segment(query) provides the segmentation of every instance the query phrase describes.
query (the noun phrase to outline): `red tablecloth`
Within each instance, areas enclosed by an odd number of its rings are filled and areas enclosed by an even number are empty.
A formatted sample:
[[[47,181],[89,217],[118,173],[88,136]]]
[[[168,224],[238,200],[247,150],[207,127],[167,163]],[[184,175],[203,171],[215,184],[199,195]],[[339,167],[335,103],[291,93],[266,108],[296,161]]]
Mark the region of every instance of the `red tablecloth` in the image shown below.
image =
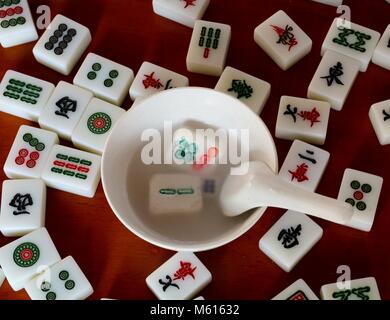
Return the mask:
[[[284,211],[269,209],[259,223],[244,236],[230,244],[215,250],[197,254],[213,274],[213,281],[201,294],[207,299],[269,299],[299,278],[303,278],[318,295],[321,285],[337,281],[337,266],[348,265],[351,269],[353,278],[372,276],[376,278],[383,298],[390,299],[390,257],[389,253],[390,203],[386,196],[390,191],[390,173],[389,168],[390,148],[380,146],[368,118],[368,112],[371,104],[390,98],[390,72],[372,64],[366,73],[360,73],[342,112],[332,111],[325,148],[331,153],[330,162],[318,191],[336,198],[345,168],[349,167],[382,176],[385,180],[373,229],[367,233],[317,220],[324,230],[323,238],[304,258],[291,273],[285,273],[258,249],[258,241],[279,218]],[[263,79],[273,84],[271,96],[261,116],[274,134],[280,95],[305,97],[309,83],[320,61],[320,46],[336,13],[336,8],[304,0],[212,0],[203,19],[232,25],[232,38],[227,64]],[[95,199],[88,199],[53,190],[48,190],[47,207],[47,227],[62,257],[73,255],[95,288],[94,299],[105,297],[120,299],[150,299],[155,298],[145,284],[145,278],[173,254],[150,245],[129,232],[116,218],[109,208],[100,185]],[[192,30],[153,14],[151,0],[86,0],[82,1],[58,0],[30,0],[33,12],[41,4],[49,4],[53,15],[60,13],[90,27],[94,39],[88,50],[128,66],[137,72],[142,62],[146,60],[189,76],[191,85],[214,88],[218,78],[187,73],[185,61]],[[253,32],[256,26],[279,9],[285,10],[313,40],[312,52],[288,71],[281,71],[253,41]],[[61,80],[72,82],[77,66],[69,77],[64,77],[36,62],[32,54],[33,43],[9,49],[0,49],[0,78],[9,68],[56,83]],[[390,5],[383,0],[345,0],[351,9],[353,21],[383,33],[390,21]],[[1,113],[0,118],[0,164],[3,165],[19,126],[23,124],[35,124]],[[24,291],[13,292],[6,282],[0,290],[0,299],[28,299]],[[282,164],[292,142],[276,139],[279,158]],[[0,236],[0,247],[13,240]],[[132,105],[128,99],[123,107],[127,109]],[[1,169],[0,181],[7,179]]]

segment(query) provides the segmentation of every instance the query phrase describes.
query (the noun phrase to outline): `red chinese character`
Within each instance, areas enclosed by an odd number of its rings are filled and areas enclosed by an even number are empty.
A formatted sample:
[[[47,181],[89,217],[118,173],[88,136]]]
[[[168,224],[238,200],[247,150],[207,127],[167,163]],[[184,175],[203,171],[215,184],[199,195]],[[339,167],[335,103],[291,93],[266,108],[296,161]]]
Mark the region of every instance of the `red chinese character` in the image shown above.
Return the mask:
[[[186,4],[184,8],[186,8],[190,6],[195,6],[195,4],[196,0],[182,0],[180,1],[184,1]]]
[[[280,27],[275,25],[270,25],[277,34],[279,36],[279,40],[276,42],[284,45],[288,45],[289,47],[288,51],[290,51],[294,46],[298,44],[297,40],[292,32],[293,31],[293,27],[287,25],[284,29]]]
[[[312,128],[315,123],[317,123],[321,122],[319,120],[320,114],[316,109],[316,107],[315,107],[311,110],[313,111],[301,111],[298,115],[305,121],[307,120],[311,122],[311,126]]]
[[[150,87],[157,89],[159,89],[163,87],[163,85],[160,81],[160,79],[155,79],[154,76],[154,72],[153,72],[149,75],[143,75],[146,77],[143,81],[143,86],[144,84],[145,89],[147,89]]]
[[[197,268],[197,267],[192,268],[191,263],[187,262],[180,261],[180,269],[175,272],[173,281],[181,279],[181,280],[185,280],[185,277],[190,276],[194,279],[195,279],[194,272]]]
[[[309,180],[309,179],[306,175],[306,174],[308,170],[308,165],[304,163],[298,166],[295,172],[293,171],[289,171],[289,172],[292,176],[291,181],[294,181],[292,180],[297,179],[298,182],[303,182]]]

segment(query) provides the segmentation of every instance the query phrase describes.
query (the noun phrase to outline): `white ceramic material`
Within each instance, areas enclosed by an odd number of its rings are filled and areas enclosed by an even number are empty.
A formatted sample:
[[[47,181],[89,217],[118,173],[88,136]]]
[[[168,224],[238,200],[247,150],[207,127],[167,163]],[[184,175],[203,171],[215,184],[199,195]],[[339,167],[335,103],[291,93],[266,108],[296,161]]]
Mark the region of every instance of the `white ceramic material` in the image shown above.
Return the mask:
[[[312,290],[303,279],[299,279],[284,290],[272,299],[273,300],[289,300],[293,301],[312,300],[319,300],[318,298]]]
[[[322,45],[321,51],[321,55],[324,55],[327,50],[333,50],[357,60],[360,62],[360,71],[364,73],[367,69],[379,40],[380,36],[380,33],[376,31],[340,18],[335,18]]]
[[[343,0],[311,0],[313,1],[324,4],[333,6],[337,7],[341,5],[342,5]]]
[[[171,119],[175,129],[186,126],[188,122],[197,123],[199,128],[234,129],[248,129],[250,134],[249,147],[250,159],[266,162],[273,172],[277,172],[277,154],[271,134],[261,119],[244,104],[236,99],[211,89],[190,87],[173,89],[156,94],[142,100],[130,109],[115,126],[106,144],[102,162],[102,180],[105,193],[111,207],[121,222],[134,233],[143,239],[158,246],[176,251],[205,251],[221,246],[234,240],[246,232],[260,219],[266,208],[257,209],[250,214],[232,219],[223,216],[216,197],[204,202],[204,210],[193,217],[185,214],[182,218],[153,217],[148,208],[149,202],[148,194],[149,180],[154,173],[178,173],[168,165],[162,166],[158,165],[146,166],[140,159],[141,150],[148,143],[141,141],[141,134],[151,128],[162,132],[165,119]],[[213,172],[216,178],[226,176],[231,166],[222,165]]]
[[[329,161],[330,153],[324,150],[306,143],[299,140],[295,140],[291,147],[279,172],[279,176],[286,181],[310,191],[314,192],[317,188],[321,180]]]
[[[54,18],[33,49],[33,55],[38,62],[64,75],[69,75],[72,70],[82,55],[89,45],[92,39],[91,34],[88,28],[62,15],[58,14]]]
[[[372,62],[388,70],[390,70],[390,24],[389,24],[383,34],[375,50],[372,58]]]
[[[375,277],[368,277],[366,278],[358,279],[349,281],[334,283],[325,285],[321,287],[321,299],[324,300],[381,300],[379,291]]]
[[[390,144],[390,99],[388,100],[373,104],[370,109],[369,113],[369,117],[376,134],[381,145],[386,145]]]
[[[61,300],[59,301],[68,300],[84,300],[90,296],[93,292],[92,286],[74,259],[75,258],[69,256],[47,269],[41,274],[34,278],[26,284],[25,289],[27,293],[32,300]]]
[[[45,226],[46,200],[46,186],[41,179],[30,179],[26,180],[4,180],[2,187],[2,194],[0,218],[0,230],[3,235],[7,237],[20,237],[41,228]]]
[[[254,32],[254,40],[282,70],[287,70],[296,63],[308,54],[309,54],[312,48],[312,41],[306,33],[283,11],[279,10],[256,28]]]
[[[178,252],[146,278],[146,284],[159,300],[187,300],[191,299],[210,283],[212,279],[212,275],[205,265],[200,261],[196,255],[190,252]],[[183,269],[187,270],[188,274],[183,274]]]
[[[192,28],[194,27],[195,21],[201,19],[205,12],[210,2],[210,0],[185,1],[181,1],[177,0],[176,1],[168,0],[153,0],[153,9],[155,13],[161,16],[186,26]]]
[[[348,224],[348,226],[367,232],[371,231],[374,221],[383,183],[383,178],[375,175],[351,169],[346,169],[343,178],[340,188],[338,198],[340,201],[344,201],[350,204],[354,208],[355,212],[351,220]]]
[[[260,250],[276,263],[281,268],[286,272],[290,272],[299,262],[315,245],[321,238],[323,234],[323,229],[310,218],[306,215],[298,212],[294,212],[289,210],[277,221],[259,241],[259,246]]]
[[[221,206],[225,215],[231,217],[239,215],[251,209],[264,206],[283,208],[303,213],[341,224],[345,224],[351,219],[353,212],[350,206],[343,202],[308,191],[285,181],[274,173],[264,162],[249,162],[249,172],[245,175],[229,175],[226,179],[222,188],[220,196]]]
[[[5,48],[11,47],[37,40],[38,36],[35,26],[34,20],[31,14],[30,8],[27,0],[22,0],[20,1],[2,1],[0,9],[1,13],[0,24],[0,44]]]
[[[49,98],[55,88],[53,84],[9,69],[5,74],[0,85],[0,111],[11,114],[18,117],[33,121],[37,121]]]

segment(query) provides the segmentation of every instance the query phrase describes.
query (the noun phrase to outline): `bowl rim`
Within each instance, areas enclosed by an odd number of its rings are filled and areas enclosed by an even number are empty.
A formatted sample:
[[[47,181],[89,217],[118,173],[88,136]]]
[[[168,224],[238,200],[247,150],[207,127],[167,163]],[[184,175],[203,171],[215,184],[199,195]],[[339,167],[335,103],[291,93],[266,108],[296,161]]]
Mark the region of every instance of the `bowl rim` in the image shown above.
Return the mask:
[[[108,194],[108,184],[105,177],[105,168],[108,161],[109,155],[105,152],[109,143],[113,136],[112,134],[117,126],[128,118],[128,114],[132,114],[135,110],[140,108],[145,102],[151,98],[155,99],[159,95],[164,95],[179,91],[201,91],[204,93],[220,94],[233,100],[235,103],[240,104],[255,115],[260,125],[264,128],[269,140],[272,142],[272,150],[274,161],[272,170],[278,172],[278,156],[275,142],[269,129],[261,117],[244,103],[225,93],[217,91],[213,89],[202,87],[191,86],[187,87],[183,87],[162,91],[143,98],[137,104],[132,106],[121,118],[114,126],[106,142],[102,156],[101,175],[102,184],[105,197],[111,209],[120,222],[130,231],[138,237],[147,242],[161,248],[173,251],[196,252],[200,252],[212,250],[228,244],[238,239],[250,230],[260,219],[267,209],[267,207],[256,208],[242,225],[230,231],[230,233],[217,240],[210,241],[205,244],[185,244],[187,245],[177,244],[172,245],[163,240],[156,240],[145,234],[132,225],[126,222]]]

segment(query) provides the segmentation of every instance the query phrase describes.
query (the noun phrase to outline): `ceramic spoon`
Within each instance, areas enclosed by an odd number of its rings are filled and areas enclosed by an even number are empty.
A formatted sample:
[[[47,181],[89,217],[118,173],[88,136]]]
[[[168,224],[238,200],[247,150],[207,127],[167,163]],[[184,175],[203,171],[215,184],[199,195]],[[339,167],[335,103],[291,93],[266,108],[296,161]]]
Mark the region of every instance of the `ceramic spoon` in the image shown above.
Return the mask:
[[[237,216],[251,209],[262,207],[274,207],[287,209],[303,213],[314,216],[340,224],[344,224],[350,220],[354,212],[352,206],[346,203],[305,190],[281,179],[279,176],[275,175],[269,167],[265,163],[256,161],[257,162],[249,162],[249,169],[247,175],[229,175],[224,182],[220,195],[220,202],[223,213],[227,216],[232,217]]]

